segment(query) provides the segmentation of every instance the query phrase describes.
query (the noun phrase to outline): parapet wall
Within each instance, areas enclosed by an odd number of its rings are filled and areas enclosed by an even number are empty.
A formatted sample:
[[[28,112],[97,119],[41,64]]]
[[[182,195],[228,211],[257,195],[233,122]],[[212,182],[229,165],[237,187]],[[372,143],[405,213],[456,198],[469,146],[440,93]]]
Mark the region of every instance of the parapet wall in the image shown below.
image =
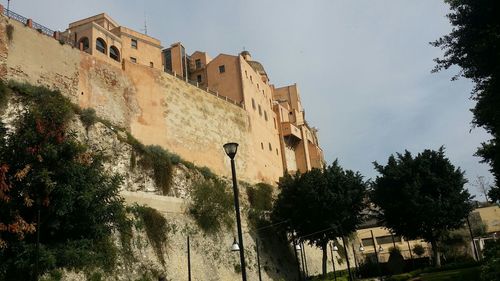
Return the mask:
[[[59,90],[73,102],[83,107],[93,107],[98,115],[121,127],[127,128],[138,139],[144,143],[159,145],[200,166],[207,166],[219,175],[230,176],[230,166],[228,158],[223,152],[222,145],[227,142],[238,142],[240,146],[236,159],[238,178],[251,182],[276,182],[282,173],[280,162],[262,169],[259,164],[259,149],[252,147],[252,132],[248,113],[240,107],[210,94],[171,75],[155,69],[127,62],[121,64],[93,56],[58,41],[16,21],[0,16],[0,79],[26,82]],[[7,28],[10,24],[12,30],[10,39],[7,34]]]

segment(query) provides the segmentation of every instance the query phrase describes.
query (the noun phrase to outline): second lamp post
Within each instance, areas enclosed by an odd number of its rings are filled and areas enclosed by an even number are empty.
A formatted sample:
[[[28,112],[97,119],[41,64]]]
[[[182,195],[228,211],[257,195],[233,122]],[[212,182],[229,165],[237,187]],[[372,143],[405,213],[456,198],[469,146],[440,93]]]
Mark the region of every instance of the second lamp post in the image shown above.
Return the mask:
[[[237,185],[237,181],[235,167],[234,158],[237,152],[238,144],[236,143],[226,143],[223,147],[231,162],[232,178],[233,186],[234,200],[236,215],[237,227],[238,233],[238,237],[240,256],[242,280],[246,281],[246,270],[244,254],[244,247],[242,234],[240,214],[239,203],[239,193]]]

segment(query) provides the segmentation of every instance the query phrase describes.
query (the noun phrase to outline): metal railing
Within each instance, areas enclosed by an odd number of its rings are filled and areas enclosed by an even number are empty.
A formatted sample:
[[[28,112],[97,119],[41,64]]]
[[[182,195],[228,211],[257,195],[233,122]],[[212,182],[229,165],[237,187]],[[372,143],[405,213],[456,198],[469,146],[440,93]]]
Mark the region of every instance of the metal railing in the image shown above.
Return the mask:
[[[235,105],[242,108],[244,107],[242,103],[237,102],[232,99],[222,95],[219,95],[217,91],[212,90],[208,88],[201,87],[200,85],[201,84],[196,81],[191,80],[187,79],[180,74],[177,73],[166,69],[163,69],[164,72],[169,74],[202,90],[219,98]]]
[[[33,21],[32,24],[33,29],[37,30],[42,33],[48,36],[52,37],[54,35],[54,31],[38,23]]]
[[[28,18],[26,18],[23,16],[16,13],[11,10],[4,9],[4,14],[8,17],[15,20],[20,22],[26,25],[28,22]]]
[[[12,11],[13,10],[4,9],[4,13],[3,14],[9,18],[17,21],[25,25],[29,25],[28,24],[29,19],[23,16]],[[54,31],[36,22],[32,21],[32,28],[39,31],[39,32],[51,37],[53,37],[54,33]]]

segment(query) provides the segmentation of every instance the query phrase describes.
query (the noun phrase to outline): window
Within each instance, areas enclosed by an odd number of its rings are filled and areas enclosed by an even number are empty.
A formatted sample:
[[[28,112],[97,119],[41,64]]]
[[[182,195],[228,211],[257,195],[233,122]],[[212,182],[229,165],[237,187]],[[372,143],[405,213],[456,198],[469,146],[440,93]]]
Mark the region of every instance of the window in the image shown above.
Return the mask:
[[[201,75],[197,75],[197,82],[200,83],[202,82],[202,76]]]
[[[154,67],[154,63],[152,62],[150,62],[150,67],[153,68]]]
[[[263,151],[264,147],[264,146],[262,142],[261,143],[261,148]]]
[[[252,97],[252,106],[255,111],[256,107],[255,101]]]
[[[89,39],[86,37],[84,37],[79,40],[79,47],[81,44],[81,47],[83,51],[87,51],[88,50],[90,46]]]
[[[277,127],[276,122],[276,118],[273,117],[274,123],[275,130]]]
[[[276,147],[276,155],[279,155],[278,150]]]
[[[115,46],[111,46],[110,49],[110,54],[109,54],[112,59],[119,62],[120,60],[120,54],[118,50]]]
[[[200,59],[196,59],[195,62],[195,68],[197,69],[201,68],[201,60]]]
[[[219,68],[219,73],[224,73],[225,71],[225,65],[220,65]]]
[[[261,107],[259,104],[258,107],[259,115],[262,116],[262,112]]]
[[[131,48],[137,49],[138,43],[136,39],[131,39]]]
[[[362,245],[365,246],[373,246],[373,242],[372,238],[365,238],[363,239],[362,240]]]
[[[272,147],[270,142],[269,145],[269,151],[272,151]]]
[[[134,57],[130,57],[131,62],[136,63],[137,63],[137,59]]]
[[[385,235],[387,236],[376,237],[377,244],[388,244],[393,242],[391,235]],[[401,237],[399,236],[393,236],[394,240],[394,242],[401,242]]]
[[[252,76],[250,74],[250,81],[253,82]]]
[[[264,109],[264,115],[265,121],[268,121],[267,113]]]
[[[100,53],[106,54],[107,47],[105,41],[101,38],[97,38],[96,41],[96,47],[97,51],[102,52]]]
[[[257,84],[257,89],[260,89],[260,87],[258,83]]]
[[[248,78],[248,74],[246,70],[245,71],[245,77]]]

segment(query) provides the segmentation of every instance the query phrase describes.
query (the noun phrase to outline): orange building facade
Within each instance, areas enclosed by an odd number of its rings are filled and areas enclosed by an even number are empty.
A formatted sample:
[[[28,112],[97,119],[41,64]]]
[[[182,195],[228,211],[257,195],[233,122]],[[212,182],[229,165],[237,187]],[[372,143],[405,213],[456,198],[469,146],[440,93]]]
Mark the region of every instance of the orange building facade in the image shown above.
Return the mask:
[[[159,40],[120,25],[104,13],[71,23],[61,37],[77,46],[83,51],[114,64],[123,64],[127,61],[164,71],[239,105],[247,112],[251,133],[251,147],[248,148],[260,165],[258,179],[273,182],[280,178],[286,170],[290,173],[307,171],[324,166],[323,153],[319,145],[317,130],[309,126],[306,121],[297,85],[276,87],[270,83],[269,78],[262,64],[252,59],[250,53],[245,51],[237,55],[219,54],[213,59],[204,52],[198,51],[188,55],[184,46],[179,42],[172,44],[169,48],[163,49]]]

